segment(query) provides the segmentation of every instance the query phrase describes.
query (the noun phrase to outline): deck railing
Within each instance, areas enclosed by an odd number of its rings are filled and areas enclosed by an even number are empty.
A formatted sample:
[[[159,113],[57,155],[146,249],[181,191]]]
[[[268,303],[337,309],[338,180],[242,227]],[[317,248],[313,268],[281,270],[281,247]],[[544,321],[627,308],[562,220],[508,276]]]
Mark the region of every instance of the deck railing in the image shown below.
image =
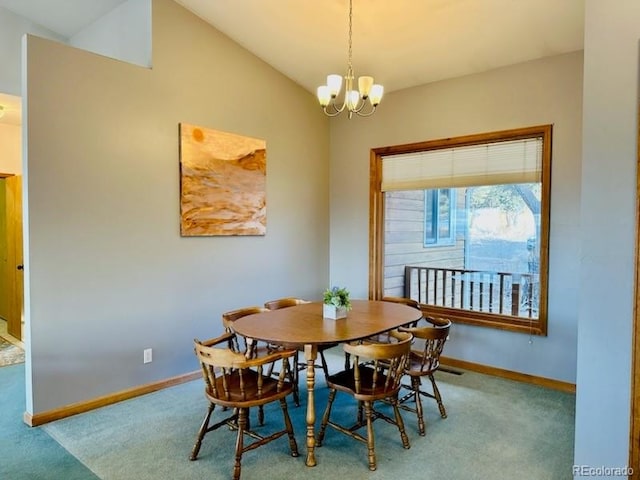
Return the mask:
[[[539,274],[498,272],[419,266],[405,266],[405,297],[417,300],[422,304],[521,317],[538,319],[538,306]]]

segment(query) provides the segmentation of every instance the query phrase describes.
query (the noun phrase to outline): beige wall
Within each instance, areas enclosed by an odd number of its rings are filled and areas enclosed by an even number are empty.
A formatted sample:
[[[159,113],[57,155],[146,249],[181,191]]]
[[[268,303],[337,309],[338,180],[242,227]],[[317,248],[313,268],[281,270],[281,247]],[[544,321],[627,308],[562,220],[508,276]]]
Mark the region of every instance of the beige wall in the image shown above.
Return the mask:
[[[549,337],[530,339],[527,335],[456,324],[446,348],[446,355],[463,360],[572,383],[576,379],[577,294],[577,274],[579,263],[578,225],[580,190],[582,70],[582,51],[498,69],[484,73],[435,83],[392,93],[384,99],[377,113],[369,118],[339,119],[331,125],[331,283],[348,287],[356,297],[366,297],[368,290],[369,152],[372,148],[544,124],[553,124],[553,153],[550,238],[549,321]]]
[[[2,65],[0,69],[0,93],[5,93],[18,96],[22,94],[21,79],[21,61],[22,57],[21,52],[21,44],[23,35],[27,32],[46,38],[58,39],[60,41],[65,41],[62,37],[4,8],[0,7],[0,57],[2,60]]]
[[[26,224],[26,334],[32,358],[27,363],[27,411],[35,413],[195,370],[192,338],[207,338],[221,333],[220,315],[225,311],[287,295],[318,299],[328,283],[328,123],[310,94],[171,0],[153,0],[153,70],[135,66],[34,37],[27,38],[27,79],[26,102],[29,120],[25,182],[28,203]],[[179,234],[179,192],[178,123],[185,122],[267,140],[267,232],[265,236],[181,238]],[[143,366],[143,352],[153,347],[153,362]]]
[[[581,267],[578,281],[579,287],[578,383],[576,401],[575,465],[625,466],[628,460],[630,436],[629,428],[631,414],[638,418],[638,412],[631,410],[634,317],[638,315],[634,310],[638,285],[634,285],[637,262],[638,139],[640,4],[637,0],[620,0],[613,2],[587,0],[585,16],[583,151],[581,182],[580,241]],[[638,476],[638,465],[634,465],[634,479]]]

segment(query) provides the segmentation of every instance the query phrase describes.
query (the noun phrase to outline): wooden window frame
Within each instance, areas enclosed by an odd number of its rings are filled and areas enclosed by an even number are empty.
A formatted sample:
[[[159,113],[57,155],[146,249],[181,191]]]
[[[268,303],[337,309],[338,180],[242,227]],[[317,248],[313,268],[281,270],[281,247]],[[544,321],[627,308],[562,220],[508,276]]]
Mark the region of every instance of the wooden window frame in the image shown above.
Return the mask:
[[[426,305],[420,305],[424,313],[449,317],[454,322],[500,329],[535,335],[547,336],[548,315],[549,229],[550,224],[552,125],[541,125],[530,127],[406,144],[376,148],[370,150],[370,194],[369,245],[369,299],[378,300],[383,298],[384,276],[384,225],[385,197],[382,191],[382,158],[385,156],[414,153],[424,151],[531,138],[542,138],[541,208],[539,317],[535,319],[456,309]]]

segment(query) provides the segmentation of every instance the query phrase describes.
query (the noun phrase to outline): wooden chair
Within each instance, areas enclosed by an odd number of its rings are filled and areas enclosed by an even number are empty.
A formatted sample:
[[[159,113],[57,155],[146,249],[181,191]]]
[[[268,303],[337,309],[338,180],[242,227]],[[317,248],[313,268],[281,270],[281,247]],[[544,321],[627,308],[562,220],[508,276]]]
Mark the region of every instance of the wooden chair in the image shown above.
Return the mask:
[[[382,298],[382,301],[397,303],[403,304],[409,306],[418,310],[421,310],[418,302],[415,300],[403,297],[386,296]],[[388,343],[389,341],[388,332],[384,332],[377,335],[368,338],[367,340],[370,341],[382,343]],[[417,326],[418,320],[406,325],[406,326],[411,327]],[[348,360],[348,354],[346,354],[347,358]]]
[[[278,299],[265,302],[264,307],[269,310],[274,310],[293,306],[303,304],[310,303],[310,301],[306,300],[296,297],[284,297]]]
[[[238,335],[233,335],[229,340],[229,347],[232,351],[241,353],[248,359],[253,359],[266,356],[280,349],[280,346],[275,346]],[[224,328],[227,333],[235,333],[233,326],[234,322],[238,319],[248,315],[264,312],[268,310],[259,306],[249,306],[226,312],[222,314],[222,323]],[[279,374],[272,363],[267,370],[267,374],[271,376],[275,375],[277,377]],[[259,406],[258,418],[260,425],[264,425],[264,414],[262,406]],[[288,372],[292,384],[294,377],[293,370],[289,369]]]
[[[234,333],[226,333],[219,337],[202,342],[194,340],[195,353],[201,365],[205,386],[205,395],[209,403],[208,411],[198,432],[195,444],[190,455],[190,460],[196,460],[204,437],[208,433],[224,425],[228,425],[233,430],[237,430],[233,476],[234,480],[240,479],[242,454],[270,442],[287,433],[291,455],[297,458],[298,450],[285,399],[293,390],[292,384],[286,381],[289,358],[297,353],[291,350],[281,350],[261,358],[247,359],[243,353],[235,351],[228,346],[236,340]],[[284,428],[266,437],[250,429],[248,422],[249,408],[263,405],[279,400],[284,419]],[[210,426],[210,421],[216,405],[231,409],[233,414]],[[275,379],[262,371],[275,361],[281,363],[279,378]],[[245,446],[244,435],[251,437],[255,440]]]
[[[327,425],[357,440],[367,444],[369,470],[376,470],[377,466],[374,442],[373,420],[380,418],[398,427],[404,449],[410,447],[398,405],[398,395],[401,385],[401,379],[405,370],[413,336],[408,333],[394,330],[389,333],[394,342],[381,344],[371,343],[344,344],[344,349],[353,359],[353,367],[327,377],[327,383],[330,390],[327,405],[322,420],[317,442],[318,448],[322,445]],[[358,403],[357,423],[349,428],[330,420],[332,405],[338,391],[351,395]],[[394,419],[374,409],[374,402],[379,400],[386,401],[392,404],[394,412]],[[356,431],[366,425],[366,438]],[[362,415],[363,405],[365,415],[363,420]]]
[[[382,298],[383,301],[385,301],[403,304],[409,306],[418,310],[420,310],[419,302],[413,299],[403,297],[387,296]],[[409,326],[416,326],[418,322],[417,320],[416,322],[412,322]]]
[[[269,310],[274,310],[282,308],[286,308],[301,304],[310,303],[309,301],[295,297],[285,297],[269,301],[264,304],[265,308]],[[296,407],[300,405],[300,400],[298,387],[299,381],[299,372],[307,368],[306,363],[299,363],[299,355],[296,355],[293,360],[293,366],[292,370],[294,377],[294,392],[293,396]],[[318,345],[318,353],[321,361],[321,365],[316,365],[316,368],[322,368],[326,378],[328,374],[328,368],[324,352],[326,350],[337,345],[335,344]],[[304,352],[304,344],[292,344],[283,346],[289,349],[294,349],[300,352]]]
[[[383,301],[387,301],[391,302],[400,303],[419,309],[419,304],[416,300],[409,298],[393,296],[386,296],[382,298]]]
[[[425,436],[425,426],[421,396],[436,399],[442,419],[446,418],[447,414],[433,374],[440,367],[440,357],[449,334],[451,321],[447,319],[436,317],[425,318],[431,325],[406,328],[399,328],[404,332],[410,333],[417,339],[425,343],[422,349],[412,349],[405,372],[411,379],[411,385],[401,385],[410,391],[399,399],[400,407],[406,410],[411,411],[417,414],[419,431],[420,436]],[[432,385],[432,394],[421,389],[421,377],[428,377]],[[416,403],[414,408],[405,403],[411,399]]]
[[[260,354],[270,353],[268,345],[259,345],[259,343],[252,339],[245,338],[238,335],[233,337],[229,346],[233,351],[244,353],[247,358],[258,356]],[[223,313],[222,316],[222,323],[224,328],[227,333],[234,333],[233,324],[236,320],[245,316],[258,313],[265,312],[265,308],[257,306],[250,306],[241,308]]]

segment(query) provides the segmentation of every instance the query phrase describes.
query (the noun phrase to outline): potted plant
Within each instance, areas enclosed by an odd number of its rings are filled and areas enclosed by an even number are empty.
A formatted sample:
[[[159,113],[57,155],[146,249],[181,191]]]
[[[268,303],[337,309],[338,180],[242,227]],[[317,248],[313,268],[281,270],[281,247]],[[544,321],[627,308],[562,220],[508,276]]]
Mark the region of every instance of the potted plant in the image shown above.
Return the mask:
[[[326,290],[323,295],[323,315],[325,318],[338,319],[347,317],[347,311],[351,309],[351,303],[349,299],[349,293],[347,289],[334,286],[330,289]]]

